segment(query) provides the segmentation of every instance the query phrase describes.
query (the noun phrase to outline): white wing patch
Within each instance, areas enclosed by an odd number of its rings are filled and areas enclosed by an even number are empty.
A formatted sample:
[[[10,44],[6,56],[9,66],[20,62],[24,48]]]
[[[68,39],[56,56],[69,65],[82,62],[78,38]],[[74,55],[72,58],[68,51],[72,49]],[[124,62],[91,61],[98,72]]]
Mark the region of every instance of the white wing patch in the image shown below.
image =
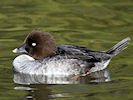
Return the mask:
[[[102,70],[106,68],[109,63],[111,59],[108,59],[110,60],[99,62],[100,63],[95,63],[95,67],[91,68],[90,71],[90,72],[94,72]]]

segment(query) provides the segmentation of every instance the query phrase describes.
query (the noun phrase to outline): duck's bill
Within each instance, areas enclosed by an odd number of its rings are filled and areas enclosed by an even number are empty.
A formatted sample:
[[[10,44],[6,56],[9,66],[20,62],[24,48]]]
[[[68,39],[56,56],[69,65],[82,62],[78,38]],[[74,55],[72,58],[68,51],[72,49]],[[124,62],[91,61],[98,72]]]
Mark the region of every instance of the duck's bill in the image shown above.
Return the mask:
[[[25,54],[29,53],[25,50],[25,44],[24,44],[19,47],[11,51],[14,53],[27,53]]]

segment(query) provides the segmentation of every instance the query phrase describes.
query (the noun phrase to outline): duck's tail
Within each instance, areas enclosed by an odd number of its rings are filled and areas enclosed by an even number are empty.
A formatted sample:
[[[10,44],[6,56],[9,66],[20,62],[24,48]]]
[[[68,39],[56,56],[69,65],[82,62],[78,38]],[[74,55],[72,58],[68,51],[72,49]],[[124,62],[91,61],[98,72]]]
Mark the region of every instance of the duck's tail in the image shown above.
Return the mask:
[[[130,40],[132,40],[128,37],[124,39],[115,45],[110,49],[105,52],[108,54],[112,54],[110,55],[114,56],[118,54],[122,51],[127,48],[127,45]]]

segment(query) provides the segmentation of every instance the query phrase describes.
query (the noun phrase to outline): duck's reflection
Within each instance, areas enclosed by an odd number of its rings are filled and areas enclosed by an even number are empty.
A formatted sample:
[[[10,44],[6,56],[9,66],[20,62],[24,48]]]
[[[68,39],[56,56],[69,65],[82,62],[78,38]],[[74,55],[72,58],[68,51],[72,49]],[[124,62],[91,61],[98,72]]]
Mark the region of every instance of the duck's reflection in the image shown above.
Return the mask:
[[[14,73],[14,79],[13,79],[15,83],[22,84],[81,84],[79,83],[84,84],[86,84],[92,82],[106,82],[111,81],[110,76],[109,70],[107,69],[93,73],[91,73],[91,75],[84,77],[80,77],[76,80],[74,80],[70,79],[74,76],[58,76],[50,75],[52,76],[40,75],[33,75],[18,73]]]

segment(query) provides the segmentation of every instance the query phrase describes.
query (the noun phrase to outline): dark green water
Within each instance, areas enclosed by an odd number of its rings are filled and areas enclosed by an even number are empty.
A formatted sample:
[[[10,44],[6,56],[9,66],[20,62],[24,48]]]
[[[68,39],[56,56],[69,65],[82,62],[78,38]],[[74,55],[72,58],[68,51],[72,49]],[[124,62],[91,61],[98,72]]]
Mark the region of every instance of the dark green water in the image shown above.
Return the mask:
[[[25,37],[31,31],[36,29],[46,31],[52,34],[55,38],[57,44],[72,44],[85,46],[93,50],[104,50],[108,49],[121,40],[129,36],[133,39],[133,1],[131,0],[84,0],[18,0],[1,0],[0,3],[0,65],[0,100],[45,100],[49,99],[62,100],[120,100],[133,100],[133,42],[131,41],[128,48],[120,54],[113,58],[111,62],[108,67],[109,73],[110,71],[111,82],[103,82],[83,84],[52,85],[44,84],[40,84],[24,85],[15,83],[13,80],[14,75],[12,69],[12,60],[18,55],[12,53],[12,49],[22,44]]]

